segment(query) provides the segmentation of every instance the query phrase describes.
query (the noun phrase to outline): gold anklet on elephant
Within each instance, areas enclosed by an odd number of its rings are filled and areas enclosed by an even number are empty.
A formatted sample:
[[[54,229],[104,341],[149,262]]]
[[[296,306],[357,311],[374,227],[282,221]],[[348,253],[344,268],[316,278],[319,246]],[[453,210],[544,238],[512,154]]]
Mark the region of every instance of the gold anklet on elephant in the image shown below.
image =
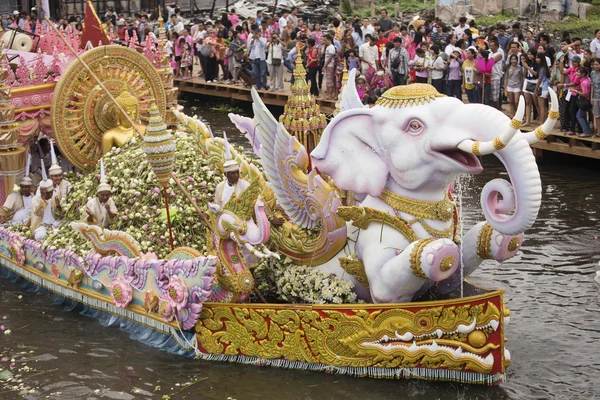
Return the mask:
[[[493,232],[493,228],[488,224],[490,223],[485,223],[482,227],[480,232],[478,236],[477,253],[480,258],[485,259],[492,259],[491,250],[491,241]]]
[[[416,243],[411,253],[410,258],[410,267],[412,271],[415,276],[424,279],[429,279],[422,269],[421,264],[421,256],[423,252],[425,247],[429,244],[438,239],[434,238],[429,238],[420,240]]]

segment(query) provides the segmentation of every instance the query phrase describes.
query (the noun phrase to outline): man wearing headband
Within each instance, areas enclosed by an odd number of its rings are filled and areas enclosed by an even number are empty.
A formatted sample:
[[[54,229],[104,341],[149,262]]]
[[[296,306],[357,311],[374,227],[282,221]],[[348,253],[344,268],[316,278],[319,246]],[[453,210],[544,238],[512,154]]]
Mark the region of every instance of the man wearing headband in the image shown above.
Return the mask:
[[[62,214],[62,210],[59,199],[54,194],[52,180],[47,179],[44,169],[42,169],[43,180],[39,184],[40,194],[35,196],[32,201],[32,206],[30,230],[33,232],[34,239],[38,241],[43,241],[46,237],[48,233],[48,228],[57,227],[60,222],[60,218]]]
[[[30,217],[32,208],[32,199],[31,190],[32,180],[29,176],[31,160],[31,155],[28,155],[25,175],[19,182],[20,188],[18,192],[11,193],[7,198],[4,204],[0,209],[0,223],[4,223],[8,221],[12,224],[27,223]]]
[[[72,184],[63,178],[63,169],[59,166],[53,143],[54,142],[50,141],[51,166],[48,170],[50,177],[50,179],[53,183],[53,190],[59,201],[63,201],[72,189]],[[39,187],[35,195],[40,195]]]
[[[112,190],[106,181],[103,161],[101,158],[101,180],[97,190],[97,197],[89,199],[86,205],[84,220],[89,224],[97,225],[102,228],[106,228],[115,221],[118,215],[118,211],[111,195]]]
[[[232,159],[226,135],[224,133],[225,149],[225,156],[226,162],[222,165],[227,179],[224,181],[218,184],[215,193],[215,203],[219,205],[222,209],[232,197],[238,197],[244,190],[250,186],[248,182],[239,178],[239,165],[236,161]]]

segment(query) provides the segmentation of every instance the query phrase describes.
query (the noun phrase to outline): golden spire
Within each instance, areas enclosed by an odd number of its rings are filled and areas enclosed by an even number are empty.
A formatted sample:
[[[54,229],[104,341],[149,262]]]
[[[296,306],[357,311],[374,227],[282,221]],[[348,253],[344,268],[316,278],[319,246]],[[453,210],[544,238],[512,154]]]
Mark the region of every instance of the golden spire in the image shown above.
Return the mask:
[[[286,127],[291,135],[295,135],[309,154],[316,147],[326,125],[326,120],[325,115],[320,113],[320,107],[316,104],[314,96],[309,93],[309,86],[306,80],[306,70],[303,64],[301,42],[296,45],[297,52],[296,59],[296,67],[294,71],[294,83],[291,88],[292,93],[284,109],[284,113],[279,117],[279,121]],[[315,121],[318,123],[311,123]]]
[[[344,57],[344,67],[342,77],[342,85],[338,95],[338,98],[335,105],[336,107],[333,113],[334,116],[338,114],[340,112],[340,108],[342,100],[342,95],[344,88],[348,81],[348,73],[346,60]]]

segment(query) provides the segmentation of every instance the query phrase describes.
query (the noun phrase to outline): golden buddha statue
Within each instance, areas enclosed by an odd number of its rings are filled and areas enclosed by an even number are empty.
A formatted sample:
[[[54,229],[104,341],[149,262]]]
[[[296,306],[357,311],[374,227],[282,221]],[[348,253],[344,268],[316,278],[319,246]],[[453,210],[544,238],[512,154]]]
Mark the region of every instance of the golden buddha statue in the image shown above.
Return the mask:
[[[102,154],[105,154],[110,151],[112,147],[121,147],[130,139],[136,135],[136,130],[125,116],[115,107],[115,115],[118,122],[117,126],[105,132],[102,137]],[[134,123],[139,120],[139,103],[137,98],[133,96],[127,91],[124,91],[115,99],[120,106]],[[140,124],[135,124],[139,132],[145,132],[145,126]]]

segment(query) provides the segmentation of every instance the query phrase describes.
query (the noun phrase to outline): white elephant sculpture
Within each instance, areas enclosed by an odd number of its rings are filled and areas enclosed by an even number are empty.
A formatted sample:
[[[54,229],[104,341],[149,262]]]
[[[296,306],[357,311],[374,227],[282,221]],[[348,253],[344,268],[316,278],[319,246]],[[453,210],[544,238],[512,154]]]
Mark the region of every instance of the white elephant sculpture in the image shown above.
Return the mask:
[[[530,144],[546,137],[551,131],[558,116],[558,103],[555,93],[550,90],[551,104],[549,116],[545,123],[533,132],[524,133],[519,130],[524,110],[524,100],[520,101],[517,114],[512,120],[498,110],[479,104],[463,104],[460,100],[439,94],[431,85],[421,84],[394,87],[386,92],[373,108],[364,108],[357,96],[353,70],[343,93],[343,109],[327,126],[319,144],[311,153],[312,162],[321,174],[328,175],[339,189],[353,191],[362,201],[359,207],[344,207],[332,200],[315,201],[315,196],[324,199],[330,190],[323,179],[311,172],[306,179],[298,179],[306,154],[305,149],[272,117],[254,90],[254,128],[259,139],[261,160],[267,177],[281,206],[295,223],[304,227],[313,227],[316,220],[330,218],[333,213],[349,221],[346,228],[346,245],[318,268],[354,282],[357,293],[364,298],[378,303],[410,301],[419,290],[438,282],[443,290],[452,290],[460,283],[459,256],[462,245],[463,276],[469,276],[486,258],[502,261],[516,254],[523,240],[523,234],[535,221],[541,202],[541,180]],[[482,167],[477,156],[493,153],[504,163],[511,181],[495,179],[487,183],[481,193],[481,204],[486,221],[475,225],[461,239],[457,230],[459,222],[455,203],[448,188],[459,176],[481,173]],[[320,233],[332,236],[340,232],[331,230]],[[288,169],[280,167],[287,163],[292,166]]]

